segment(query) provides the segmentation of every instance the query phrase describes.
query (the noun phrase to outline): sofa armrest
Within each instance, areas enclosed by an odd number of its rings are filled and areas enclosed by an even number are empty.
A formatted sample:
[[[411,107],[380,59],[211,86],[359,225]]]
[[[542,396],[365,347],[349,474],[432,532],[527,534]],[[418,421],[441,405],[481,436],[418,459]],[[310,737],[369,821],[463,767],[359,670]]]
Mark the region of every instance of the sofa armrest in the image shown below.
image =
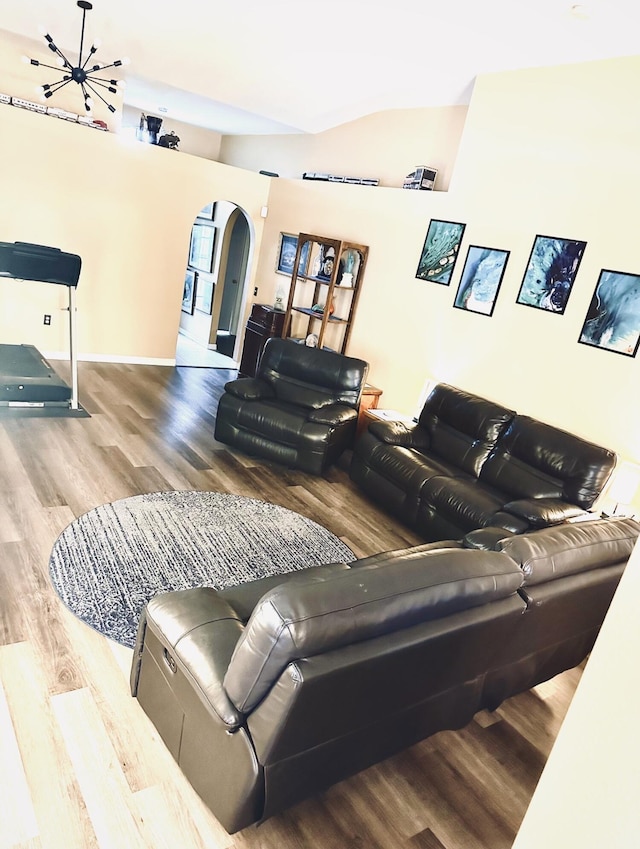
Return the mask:
[[[223,685],[223,680],[236,645],[245,628],[237,613],[212,587],[199,588],[159,594],[148,603],[141,616],[135,655],[131,675],[131,693],[136,696],[146,629],[153,631],[170,650],[168,663],[177,663],[211,713],[215,716],[230,730],[238,729],[243,724],[243,716],[230,700]]]
[[[369,424],[368,430],[377,438],[387,444],[394,445],[421,450],[427,450],[430,446],[430,438],[428,432],[417,423],[393,421],[389,422],[380,422],[376,421]]]
[[[514,536],[514,532],[498,526],[489,526],[472,531],[465,535],[463,539],[463,547],[468,548],[482,550],[497,550],[497,545],[502,540]]]
[[[503,506],[503,510],[526,520],[533,528],[539,528],[560,523],[581,515],[586,512],[583,508],[556,498],[521,499],[507,503]]]
[[[269,384],[264,381],[257,378],[239,378],[225,384],[225,391],[234,396],[241,399],[250,401],[271,398],[275,398],[275,393]]]
[[[358,413],[357,409],[341,404],[331,404],[326,406],[311,410],[306,419],[311,422],[333,426],[337,426],[357,419]]]

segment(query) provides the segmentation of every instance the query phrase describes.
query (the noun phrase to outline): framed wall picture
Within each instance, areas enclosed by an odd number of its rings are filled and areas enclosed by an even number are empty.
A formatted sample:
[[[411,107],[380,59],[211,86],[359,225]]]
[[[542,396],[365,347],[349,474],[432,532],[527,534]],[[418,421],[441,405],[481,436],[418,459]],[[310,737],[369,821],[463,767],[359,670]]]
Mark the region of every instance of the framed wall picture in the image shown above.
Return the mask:
[[[199,311],[210,315],[212,312],[212,308],[214,289],[214,283],[213,276],[209,274],[198,273],[197,278],[195,301],[195,309]]]
[[[517,303],[560,314],[564,313],[571,290],[586,246],[586,242],[539,235],[536,235],[525,273],[517,299]]]
[[[606,269],[602,269],[600,273],[579,339],[581,343],[633,357],[637,354],[640,340],[640,275]]]
[[[493,314],[495,304],[502,281],[510,251],[472,245],[468,249],[462,274],[454,302],[454,307],[489,316]]]
[[[193,225],[192,230],[188,264],[199,271],[208,272],[212,272],[216,229],[212,224],[199,224],[197,223]]]
[[[280,241],[276,269],[277,273],[285,274],[291,276],[293,272],[294,265],[298,242],[298,237],[292,234],[280,233]],[[305,274],[308,268],[309,254],[311,243],[307,241],[303,246],[298,269],[298,274]]]
[[[426,236],[415,277],[444,285],[449,285],[466,225],[462,223],[431,219]]]
[[[208,204],[204,207],[198,213],[197,217],[208,220],[213,220],[215,216],[215,202],[213,202]]]
[[[189,314],[193,314],[194,310],[195,280],[196,276],[195,271],[187,270],[185,273],[185,278],[182,303],[182,311]]]

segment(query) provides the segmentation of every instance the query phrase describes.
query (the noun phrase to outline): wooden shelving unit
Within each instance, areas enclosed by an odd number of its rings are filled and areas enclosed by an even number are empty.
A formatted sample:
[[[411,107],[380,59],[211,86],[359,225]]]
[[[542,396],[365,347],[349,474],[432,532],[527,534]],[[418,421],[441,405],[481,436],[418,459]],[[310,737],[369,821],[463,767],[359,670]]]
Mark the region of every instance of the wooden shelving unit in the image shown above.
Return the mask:
[[[295,338],[305,341],[310,334],[316,335],[318,346],[346,353],[361,287],[368,254],[368,247],[357,243],[304,233],[300,233],[285,315],[282,336],[286,338]],[[323,309],[319,310],[316,305],[321,305]]]

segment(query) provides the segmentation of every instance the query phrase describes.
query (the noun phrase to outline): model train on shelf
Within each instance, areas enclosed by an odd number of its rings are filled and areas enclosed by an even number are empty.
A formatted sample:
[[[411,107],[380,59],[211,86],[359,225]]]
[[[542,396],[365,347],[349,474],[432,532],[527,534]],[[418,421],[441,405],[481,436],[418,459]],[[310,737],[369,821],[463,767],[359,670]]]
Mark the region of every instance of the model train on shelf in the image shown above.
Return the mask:
[[[72,122],[104,131],[108,131],[108,126],[104,121],[87,116],[80,115],[59,108],[46,106],[40,103],[0,93],[0,104],[10,105],[30,111],[55,117]]]

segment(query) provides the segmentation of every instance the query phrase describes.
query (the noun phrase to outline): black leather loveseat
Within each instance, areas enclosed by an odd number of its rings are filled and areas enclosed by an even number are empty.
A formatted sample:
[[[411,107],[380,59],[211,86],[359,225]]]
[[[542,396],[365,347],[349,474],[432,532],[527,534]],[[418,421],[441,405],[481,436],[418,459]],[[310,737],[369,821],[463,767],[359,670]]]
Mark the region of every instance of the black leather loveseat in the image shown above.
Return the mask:
[[[349,476],[371,497],[429,541],[451,538],[459,539],[473,529],[496,526],[518,533],[567,521],[589,510],[607,482],[616,463],[616,454],[560,429],[515,412],[496,403],[445,384],[438,384],[430,393],[416,423],[373,422],[355,444]]]
[[[190,782],[229,833],[244,828],[440,730],[465,726],[480,709],[495,708],[502,700],[579,663],[590,650],[639,532],[640,524],[629,518],[570,523],[496,540],[493,550],[466,546],[466,541],[430,543],[415,548],[377,555],[348,564],[332,564],[253,582],[223,591],[204,588],[161,594],[149,603],[142,616],[131,674],[131,688]]]

